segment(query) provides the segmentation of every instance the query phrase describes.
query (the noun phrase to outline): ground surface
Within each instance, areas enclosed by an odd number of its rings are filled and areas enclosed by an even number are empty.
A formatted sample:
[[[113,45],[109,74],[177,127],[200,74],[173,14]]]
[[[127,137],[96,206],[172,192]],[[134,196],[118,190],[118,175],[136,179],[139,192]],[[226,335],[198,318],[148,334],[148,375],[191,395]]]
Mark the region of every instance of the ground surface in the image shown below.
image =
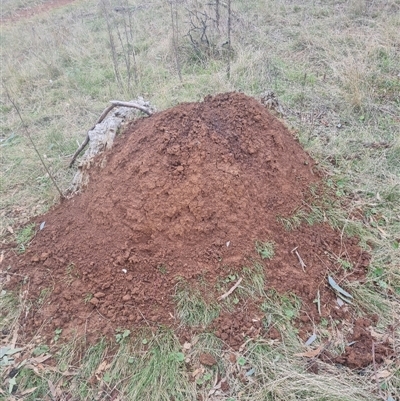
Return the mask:
[[[346,273],[338,260],[345,260],[353,264],[353,269],[345,275],[348,280],[362,279],[370,257],[358,248],[356,239],[347,239],[326,224],[302,225],[298,230],[286,231],[278,216],[289,216],[309,201],[310,187],[319,185],[323,177],[314,163],[283,124],[257,101],[242,94],[232,93],[206,98],[204,102],[184,104],[135,122],[119,138],[114,148],[94,164],[88,188],[83,193],[63,202],[36,220],[37,226],[45,220],[45,229],[39,230],[25,254],[13,259],[11,271],[30,278],[21,281],[21,276],[14,275],[13,284],[22,284],[30,299],[37,300],[22,321],[24,332],[51,338],[57,328],[62,328],[65,336],[72,333],[85,334],[94,339],[102,335],[114,335],[117,328],[164,324],[176,327],[179,323],[173,298],[178,284],[184,281],[190,287],[199,287],[199,283],[206,283],[204,297],[213,302],[223,292],[217,284],[232,273],[239,277],[244,266],[254,268],[255,263],[262,264],[265,275],[266,289],[276,289],[279,293],[292,292],[301,299],[300,334],[306,337],[312,333],[312,322],[320,320],[315,301],[318,290],[320,294],[321,316],[342,320],[349,316],[348,306],[339,307],[332,289],[327,284],[327,274],[333,275],[338,282]],[[243,342],[247,333],[257,331],[262,312],[241,299],[233,312],[224,311],[212,327],[227,344],[238,346]],[[358,338],[362,356],[360,366],[370,363],[371,336],[366,332]],[[275,254],[271,260],[262,260],[255,250],[256,241],[275,243]],[[296,247],[307,266],[303,271],[296,256],[292,251]],[[351,367],[357,367],[356,357],[351,359]],[[348,354],[340,361],[347,364]]]
[[[49,0],[42,3],[31,5],[33,6],[19,8],[17,11],[3,15],[0,19],[2,23],[10,23],[35,16],[44,13],[53,9],[58,8],[71,3],[76,0]]]

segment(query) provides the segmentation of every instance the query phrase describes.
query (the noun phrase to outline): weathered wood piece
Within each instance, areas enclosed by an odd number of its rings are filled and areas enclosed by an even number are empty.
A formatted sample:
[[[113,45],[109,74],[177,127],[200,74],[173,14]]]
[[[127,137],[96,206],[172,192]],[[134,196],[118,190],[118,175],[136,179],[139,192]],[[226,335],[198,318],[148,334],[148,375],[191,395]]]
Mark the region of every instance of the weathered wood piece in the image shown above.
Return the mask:
[[[69,165],[71,168],[77,158],[87,145],[89,145],[78,165],[78,170],[73,179],[72,183],[67,192],[71,195],[79,191],[88,184],[89,178],[87,171],[93,163],[94,157],[105,150],[112,148],[115,137],[123,124],[139,116],[139,111],[151,116],[155,110],[148,102],[145,102],[141,97],[134,101],[128,102],[119,101],[115,100],[111,101],[111,105],[106,108],[100,116],[93,127],[87,133],[85,140],[79,147],[73,156]]]

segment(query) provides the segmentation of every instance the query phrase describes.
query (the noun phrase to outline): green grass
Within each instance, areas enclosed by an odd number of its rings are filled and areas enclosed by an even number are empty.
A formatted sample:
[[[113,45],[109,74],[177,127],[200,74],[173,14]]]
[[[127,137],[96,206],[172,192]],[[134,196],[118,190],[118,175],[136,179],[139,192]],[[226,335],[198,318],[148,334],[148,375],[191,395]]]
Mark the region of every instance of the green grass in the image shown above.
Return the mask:
[[[16,17],[21,11],[43,4],[46,0],[2,0],[1,7],[0,17],[5,18]]]
[[[87,348],[83,339],[75,339],[59,348],[53,347],[48,352],[54,362],[51,367],[45,361],[40,368],[27,364],[20,369],[15,377],[18,392],[27,389],[33,390],[23,398],[29,401],[45,398],[50,391],[57,391],[61,396],[82,400],[90,400],[101,394],[107,395],[117,388],[121,397],[134,401],[145,400],[170,401],[172,396],[177,400],[197,400],[198,396],[207,394],[213,389],[216,376],[227,381],[230,387],[226,400],[241,393],[241,398],[247,400],[277,400],[281,401],[290,399],[323,400],[360,400],[373,399],[370,392],[373,387],[368,378],[348,371],[344,372],[334,366],[318,361],[318,375],[307,371],[307,361],[293,354],[304,351],[304,347],[290,330],[283,333],[282,341],[253,340],[247,343],[246,347],[239,352],[225,349],[222,342],[211,333],[204,333],[194,337],[187,348],[183,349],[178,340],[171,331],[162,329],[152,333],[148,331],[136,334],[136,339],[121,343],[118,347],[110,348],[103,339]],[[202,353],[209,353],[216,359],[216,365],[209,367],[203,366],[198,362]],[[142,338],[149,339],[144,345]],[[3,384],[8,385],[9,379]]]
[[[261,259],[272,259],[275,253],[275,244],[272,242],[263,242],[257,241],[255,245],[256,250],[259,255],[260,255]]]
[[[265,284],[265,278],[264,265],[260,263],[254,262],[249,266],[245,266],[242,271],[243,282],[239,288],[238,293],[244,291],[246,295],[251,297],[258,298],[264,296]]]
[[[219,315],[220,307],[215,301],[205,301],[204,296],[199,289],[190,288],[186,282],[180,282],[177,287],[174,299],[176,306],[177,315],[182,323],[189,326],[201,326],[206,327]]]
[[[372,255],[366,284],[350,284],[358,313],[377,313],[380,317],[379,329],[383,332],[392,325],[395,350],[399,350],[400,245],[400,110],[398,69],[400,58],[397,46],[400,41],[399,0],[368,2],[357,0],[318,3],[308,0],[300,4],[283,0],[243,2],[233,0],[231,80],[226,76],[226,7],[221,6],[221,26],[219,31],[210,26],[211,51],[203,46],[197,54],[188,38],[188,10],[201,6],[193,1],[174,5],[178,21],[178,40],[182,82],[178,76],[172,39],[169,3],[156,0],[131,13],[132,25],[125,14],[109,13],[116,51],[114,64],[103,12],[95,1],[79,2],[25,21],[4,24],[0,33],[2,80],[17,103],[39,150],[61,188],[66,190],[75,171],[66,168],[76,148],[111,99],[130,100],[141,94],[161,110],[185,101],[198,101],[208,94],[234,90],[257,96],[267,89],[274,91],[284,110],[286,123],[329,178],[325,182],[327,193],[310,190],[310,201],[292,215],[278,217],[287,229],[295,230],[299,225],[325,222],[347,235],[359,237],[360,245]],[[269,400],[378,400],[373,370],[368,369],[362,375],[318,362],[319,374],[308,373],[306,361],[292,356],[305,349],[292,325],[301,304],[294,296],[265,292],[262,264],[250,263],[232,280],[220,284],[221,295],[241,276],[243,281],[235,293],[223,302],[223,307],[232,308],[235,300],[262,297],[266,328],[277,327],[282,335],[282,341],[267,343],[255,340],[238,356],[244,365],[229,363],[228,353],[210,332],[199,337],[190,354],[189,366],[180,361],[182,350],[172,332],[132,333],[117,345],[103,340],[89,348],[83,339],[48,348],[56,360],[58,372],[50,369],[38,372],[24,366],[16,377],[19,392],[35,388],[24,400],[45,399],[51,393],[48,380],[77,401],[109,397],[114,388],[127,400],[194,400],[200,395],[205,399],[212,387],[215,368],[206,369],[194,383],[190,366],[197,367],[199,353],[206,350],[216,357],[220,374],[229,378],[230,389],[224,400]],[[28,244],[35,229],[26,225],[32,216],[42,214],[58,200],[58,194],[26,138],[16,112],[6,97],[2,86],[0,102],[0,220],[0,237],[7,241],[17,241],[21,252]],[[176,292],[177,313],[184,325],[206,327],[218,314],[221,306],[204,299],[200,291],[181,285]],[[17,326],[16,320],[25,305],[22,297],[3,291],[0,296],[0,328],[12,333]],[[399,397],[400,374],[394,370],[393,375],[379,383],[382,396]],[[38,0],[6,1],[2,3],[1,16],[15,15],[19,8],[42,3]],[[125,57],[128,44],[117,37],[127,26],[131,31],[129,49],[135,49],[136,70],[128,70]],[[273,254],[273,247],[259,242],[259,253],[266,263]],[[256,372],[244,383],[238,379],[253,367]],[[330,328],[331,322],[315,328],[323,336]],[[6,279],[7,269],[3,264],[0,279],[1,290]],[[8,381],[6,377],[0,396],[8,398]],[[336,261],[350,274],[352,267],[340,258]],[[90,381],[104,361],[107,368]],[[45,290],[37,301],[43,303],[47,295]],[[201,10],[214,15],[211,5]],[[111,8],[124,3],[111,0]],[[71,376],[61,374],[66,366]],[[144,5],[132,0],[129,5]],[[14,236],[6,229],[14,227]]]
[[[168,330],[161,330],[155,334],[147,333],[148,342],[144,345],[142,341],[123,341],[117,349],[109,350],[104,339],[86,349],[83,339],[76,339],[57,349],[53,347],[49,354],[56,363],[56,369],[38,369],[28,364],[20,369],[15,377],[18,389],[34,389],[32,393],[26,396],[26,400],[44,399],[52,388],[64,396],[71,396],[83,400],[93,399],[101,392],[106,394],[110,392],[117,386],[118,391],[122,391],[127,400],[170,400],[172,396],[177,400],[183,400],[194,399],[193,385],[189,382],[185,364],[182,359],[183,354],[177,338]]]
[[[278,328],[281,331],[289,333],[293,333],[296,331],[290,328],[294,320],[298,316],[301,305],[301,301],[296,296],[292,294],[278,295],[274,290],[270,290],[265,295],[265,299],[260,309],[265,313],[265,324],[267,328],[272,327]]]
[[[26,226],[17,233],[16,238],[18,246],[18,251],[19,253],[23,253],[31,240],[34,236],[35,234],[35,225],[36,224],[32,223]]]
[[[1,329],[5,332],[9,334],[15,330],[17,323],[17,321],[23,308],[23,304],[16,294],[2,289],[0,286],[0,303],[1,307],[0,320],[0,325]]]

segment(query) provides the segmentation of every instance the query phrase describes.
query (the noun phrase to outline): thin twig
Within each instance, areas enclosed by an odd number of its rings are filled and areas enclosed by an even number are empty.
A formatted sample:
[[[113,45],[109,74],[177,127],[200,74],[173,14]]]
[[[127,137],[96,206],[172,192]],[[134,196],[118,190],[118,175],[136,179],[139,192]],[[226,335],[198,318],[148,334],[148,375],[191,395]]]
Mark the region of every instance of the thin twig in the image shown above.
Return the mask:
[[[319,315],[321,316],[321,311],[320,296],[320,291],[318,288],[317,295],[317,307]]]
[[[109,102],[112,104],[115,108],[115,106],[128,107],[135,108],[143,112],[149,116],[153,115],[152,114],[152,111],[145,107],[133,102],[126,102],[114,100]]]
[[[110,319],[106,317],[98,311],[97,307],[95,310],[96,310],[96,311],[100,316],[106,320],[111,321]]]
[[[305,267],[307,267],[303,260],[302,259],[298,251],[297,252],[298,247],[294,248],[291,252],[291,253],[295,253],[304,272],[305,272]]]
[[[110,392],[111,394],[115,391],[117,391],[121,393],[122,393],[122,392],[118,390],[120,384],[125,381],[133,377],[136,373],[134,373],[124,378],[119,380],[111,390]]]
[[[90,139],[89,134],[89,132],[93,130],[97,124],[101,123],[110,111],[116,106],[113,105],[109,105],[103,112],[96,122],[88,131],[85,139],[83,143],[82,143],[74,154],[70,162],[69,167],[70,169],[74,163],[76,159],[83,150],[87,145],[88,144]]]
[[[383,398],[380,386],[380,383],[378,378],[376,365],[375,352],[375,343],[373,340],[372,345],[372,354],[373,364],[374,374],[376,382],[377,388],[379,395]]]
[[[61,199],[64,199],[64,196],[57,184],[54,178],[50,172],[48,168],[40,154],[29,132],[19,109],[16,103],[12,98],[9,92],[7,87],[4,85],[5,90],[8,98],[14,107],[21,121],[24,131],[35,151],[41,162],[43,166],[53,183],[58,192],[59,192]]]
[[[90,141],[89,132],[93,130],[96,126],[96,125],[101,123],[105,119],[108,114],[113,108],[118,106],[123,107],[128,107],[135,108],[145,113],[150,116],[153,113],[149,109],[136,103],[113,100],[114,101],[110,101],[111,105],[106,108],[102,113],[96,122],[88,131],[85,139],[83,143],[82,143],[74,154],[69,164],[70,169],[74,163],[76,159]]]
[[[218,298],[217,300],[220,301],[228,297],[240,284],[242,280],[242,278],[239,278],[239,279],[234,286],[231,287],[230,290],[229,290]]]

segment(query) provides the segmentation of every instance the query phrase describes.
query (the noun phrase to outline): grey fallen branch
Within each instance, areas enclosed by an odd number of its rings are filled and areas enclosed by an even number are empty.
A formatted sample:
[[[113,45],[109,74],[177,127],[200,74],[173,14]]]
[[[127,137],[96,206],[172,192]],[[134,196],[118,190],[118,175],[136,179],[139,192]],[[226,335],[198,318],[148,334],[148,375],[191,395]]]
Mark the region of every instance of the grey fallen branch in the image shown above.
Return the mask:
[[[79,155],[84,149],[88,144],[90,140],[89,132],[95,129],[96,125],[101,123],[107,116],[113,108],[118,107],[125,107],[134,108],[139,110],[150,116],[154,113],[150,108],[146,107],[134,102],[126,102],[113,100],[109,102],[112,104],[106,108],[100,116],[94,125],[88,131],[85,139],[83,143],[82,143],[74,154],[69,164],[70,169],[74,163]]]
[[[239,280],[225,293],[219,297],[218,298],[217,300],[220,301],[228,297],[240,284],[242,280],[242,278],[239,278]]]

